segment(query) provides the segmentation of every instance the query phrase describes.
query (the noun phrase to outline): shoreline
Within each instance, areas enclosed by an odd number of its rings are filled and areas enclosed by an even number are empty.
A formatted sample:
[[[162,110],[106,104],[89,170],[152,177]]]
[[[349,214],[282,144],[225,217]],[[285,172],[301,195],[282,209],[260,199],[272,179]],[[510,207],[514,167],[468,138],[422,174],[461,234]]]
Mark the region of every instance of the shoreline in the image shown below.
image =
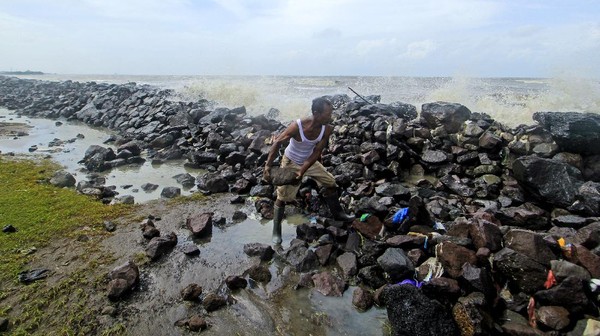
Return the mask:
[[[505,297],[534,297],[540,303],[531,309],[538,310],[545,306],[561,306],[572,315],[566,328],[572,329],[597,307],[597,297],[583,290],[590,279],[600,277],[600,243],[589,237],[600,233],[600,150],[595,146],[600,140],[600,116],[596,114],[547,112],[533,114],[537,125],[505,126],[483,113],[477,113],[458,103],[438,102],[423,104],[419,117],[415,106],[401,103],[381,104],[377,95],[367,97],[374,105],[342,95],[331,95],[335,108],[334,134],[322,162],[333,174],[342,192],[341,202],[358,216],[369,213],[370,222],[334,223],[328,217],[327,209],[321,205],[316,213],[317,223],[302,223],[296,227],[298,243],[283,252],[285,263],[298,273],[321,271],[310,286],[320,287],[321,277],[338,278],[345,284],[358,282],[372,293],[385,291],[383,298],[393,330],[398,331],[408,324],[415,328],[442,328],[436,331],[470,328],[532,331],[530,315],[524,314],[518,303],[508,302]],[[170,92],[146,86],[63,82],[53,83],[0,78],[4,97],[0,102],[22,114],[82,121],[90,125],[108,127],[121,133],[116,152],[98,148],[84,157],[84,163],[89,171],[101,171],[125,164],[136,164],[142,151],[157,162],[175,157],[185,158],[188,165],[208,170],[195,179],[195,183],[206,195],[230,192],[254,199],[256,213],[266,219],[271,219],[273,187],[260,183],[270,137],[285,127],[271,115],[248,116],[244,107],[214,109],[206,102],[169,101]],[[414,277],[423,284],[422,290],[405,292],[415,304],[440,307],[444,313],[433,317],[410,317],[399,303],[391,299],[407,288],[395,284]],[[470,309],[494,317],[492,326],[461,313]],[[408,208],[409,219],[399,226],[389,220],[401,208]],[[559,275],[555,288],[544,288],[548,269]],[[502,314],[519,314],[525,323],[502,323]],[[490,299],[483,304],[470,305],[468,299],[474,295]],[[444,271],[433,279],[427,276],[430,267],[439,267]],[[560,270],[567,266],[578,270],[574,279]],[[326,264],[337,266],[337,271],[328,274],[320,268]],[[413,186],[407,186],[406,179],[421,176]],[[559,242],[560,237],[570,244],[567,251]],[[314,253],[328,253],[318,263]],[[581,301],[560,301],[565,295]]]

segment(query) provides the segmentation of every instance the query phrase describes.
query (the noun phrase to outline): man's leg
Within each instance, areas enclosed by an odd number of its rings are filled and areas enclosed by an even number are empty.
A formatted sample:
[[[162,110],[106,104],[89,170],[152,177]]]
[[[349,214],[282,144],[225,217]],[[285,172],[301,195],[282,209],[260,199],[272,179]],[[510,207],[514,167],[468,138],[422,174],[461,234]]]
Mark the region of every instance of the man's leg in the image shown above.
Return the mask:
[[[334,218],[334,219],[347,222],[354,220],[354,216],[346,214],[339,201],[335,180],[332,174],[328,172],[320,162],[317,162],[307,170],[306,175],[316,180],[322,187],[322,194]]]
[[[294,200],[297,192],[300,186],[286,185],[277,187],[277,197],[275,202],[273,223],[272,242],[277,245],[280,245],[282,242],[282,221],[284,216],[285,208],[285,203]],[[292,162],[286,157],[284,156],[281,163],[281,167],[285,167],[299,170],[299,167]]]

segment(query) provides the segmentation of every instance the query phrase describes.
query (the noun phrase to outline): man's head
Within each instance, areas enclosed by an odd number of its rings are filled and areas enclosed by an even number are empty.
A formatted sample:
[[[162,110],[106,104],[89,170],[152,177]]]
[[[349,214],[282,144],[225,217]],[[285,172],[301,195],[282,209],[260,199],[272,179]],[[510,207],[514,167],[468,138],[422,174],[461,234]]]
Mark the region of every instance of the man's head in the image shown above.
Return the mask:
[[[321,97],[315,98],[312,102],[312,113],[314,118],[317,119],[323,123],[328,123],[332,121],[332,116],[331,118],[333,108],[331,102],[325,98]]]

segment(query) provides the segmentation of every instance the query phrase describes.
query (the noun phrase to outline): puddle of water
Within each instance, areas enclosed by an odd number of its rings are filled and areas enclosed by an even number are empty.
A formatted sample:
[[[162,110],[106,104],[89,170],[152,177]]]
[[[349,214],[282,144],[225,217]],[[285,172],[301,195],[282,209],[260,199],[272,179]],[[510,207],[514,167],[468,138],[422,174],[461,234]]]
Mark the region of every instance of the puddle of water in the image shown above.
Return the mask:
[[[77,182],[86,180],[86,174],[79,163],[88,147],[92,145],[99,145],[116,149],[113,145],[102,144],[112,134],[108,130],[92,128],[84,123],[60,120],[64,124],[58,127],[55,120],[32,118],[10,114],[9,110],[0,108],[0,121],[8,123],[23,123],[31,127],[26,131],[29,135],[18,137],[0,137],[0,151],[4,153],[11,152],[29,155],[49,155],[74,176]],[[183,167],[184,160],[169,161],[160,165],[152,165],[148,159],[144,164],[123,166],[98,174],[105,177],[107,186],[114,185],[119,195],[133,195],[136,203],[142,203],[159,198],[161,190],[165,187],[173,186],[181,188],[183,195],[188,195],[195,191],[195,188],[185,188],[176,182],[173,176],[183,173],[189,173],[193,176],[197,176],[202,170]],[[143,191],[140,186],[145,183],[152,183],[160,186],[156,190],[148,192]],[[66,142],[61,147],[48,147],[49,143],[55,139],[59,139]],[[39,148],[30,154],[29,148],[35,145]],[[77,134],[83,134],[85,138],[77,138]],[[66,140],[77,139],[67,144]],[[138,189],[137,193],[132,189]]]
[[[135,309],[136,313],[128,329],[132,335],[146,335],[160,329],[162,334],[185,335],[185,331],[173,325],[174,321],[199,313],[197,306],[180,301],[180,290],[191,283],[200,284],[206,292],[219,290],[223,285],[223,280],[230,275],[240,275],[251,266],[257,264],[258,260],[246,256],[242,249],[245,244],[257,242],[271,244],[272,221],[256,219],[251,201],[244,205],[233,205],[228,203],[229,195],[212,195],[207,199],[196,203],[157,210],[162,219],[154,224],[164,233],[174,231],[178,237],[178,244],[172,252],[153,263],[151,267],[143,271],[140,289],[136,291],[124,310]],[[213,327],[202,333],[209,335],[259,335],[270,334],[293,335],[384,335],[384,323],[388,320],[385,309],[373,308],[366,312],[359,312],[352,305],[352,294],[356,287],[347,288],[342,298],[324,296],[312,289],[293,290],[293,286],[298,280],[298,275],[288,265],[276,258],[268,264],[273,279],[265,284],[251,282],[247,289],[231,293],[236,302],[222,310],[211,312],[207,318]],[[185,220],[189,215],[214,210],[215,215],[229,218],[236,209],[251,215],[245,221],[222,228],[214,227],[211,237],[202,239],[194,239],[184,227]],[[129,256],[146,245],[136,225],[130,225],[129,232],[111,236],[107,242],[112,246],[118,246],[119,252]],[[290,241],[296,237],[296,226],[308,219],[301,215],[291,215],[282,223],[283,247],[288,249]],[[186,257],[180,250],[186,244],[196,244],[200,250],[200,256]],[[139,244],[133,247],[131,242],[137,240]]]

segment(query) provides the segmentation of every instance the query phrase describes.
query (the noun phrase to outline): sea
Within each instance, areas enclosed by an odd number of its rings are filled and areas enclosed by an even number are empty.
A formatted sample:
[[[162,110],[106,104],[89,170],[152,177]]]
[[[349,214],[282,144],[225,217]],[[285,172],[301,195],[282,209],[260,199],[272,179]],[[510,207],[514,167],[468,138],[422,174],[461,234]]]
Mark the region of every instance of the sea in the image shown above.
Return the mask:
[[[540,111],[600,113],[600,80],[580,77],[528,78],[423,77],[347,76],[206,76],[106,75],[49,74],[17,77],[43,80],[114,83],[119,84],[133,82],[173,90],[175,99],[190,101],[205,99],[214,102],[214,107],[226,107],[231,108],[244,106],[250,115],[267,114],[272,107],[278,110],[281,121],[289,121],[309,114],[312,99],[323,95],[346,94],[352,98],[358,94],[362,96],[379,95],[382,103],[400,102],[414,104],[420,112],[422,104],[439,101],[463,104],[473,112],[484,112],[496,120],[510,127],[514,127],[520,124],[534,124],[531,114]]]

